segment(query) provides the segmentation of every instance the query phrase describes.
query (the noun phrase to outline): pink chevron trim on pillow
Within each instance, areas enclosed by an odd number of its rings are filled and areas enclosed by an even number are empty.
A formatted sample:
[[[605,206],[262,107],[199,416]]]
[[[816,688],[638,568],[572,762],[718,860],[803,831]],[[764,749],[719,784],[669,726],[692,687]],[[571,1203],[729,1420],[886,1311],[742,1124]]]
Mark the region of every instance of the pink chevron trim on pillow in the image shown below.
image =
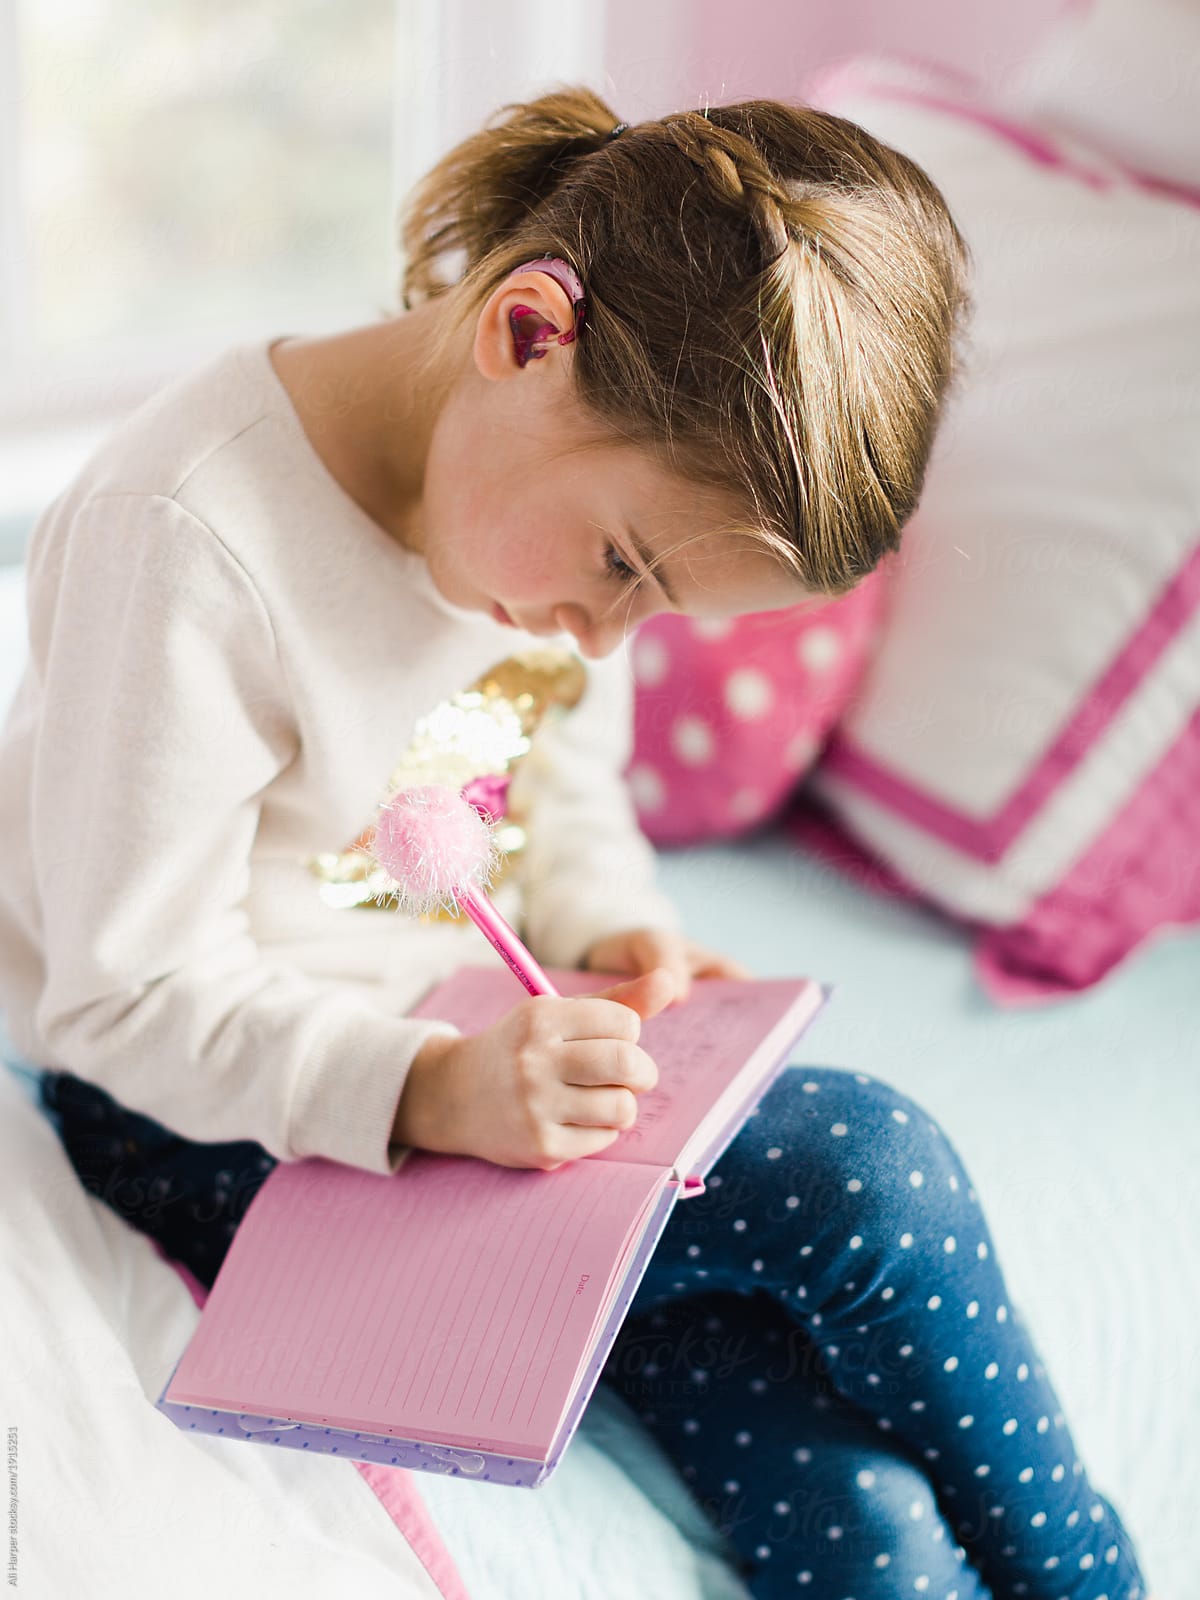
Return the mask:
[[[871,72],[883,58],[855,58],[820,71],[811,82],[810,92],[816,101],[845,92],[867,92],[873,96],[908,102],[973,122],[1018,147],[1035,162],[1068,173],[1093,188],[1104,189],[1117,179],[1187,206],[1200,209],[1200,187],[1156,174],[1105,153],[1092,151],[1093,165],[1076,153],[1069,153],[1053,133],[1017,120],[1003,110],[978,103],[987,92],[981,81],[963,72],[950,73],[939,63],[893,53],[886,59],[909,67],[930,82],[937,77],[964,97],[958,99],[911,85],[882,81]]]
[[[1054,889],[1040,899],[1015,928],[991,928],[942,908],[942,915],[974,937],[973,966],[981,986],[999,1005],[1025,1007],[1056,1001],[1097,984],[1157,937],[1200,923],[1200,848],[1198,844],[1197,799],[1200,795],[1200,714],[1199,710],[1169,752],[1105,832]],[[786,819],[787,832],[798,845],[868,891],[914,904],[927,903],[926,895],[862,846],[813,797],[802,793]]]
[[[975,948],[975,970],[983,987],[1001,1004],[1027,1005],[1060,998],[1064,990],[1079,991],[1098,983],[1153,937],[1200,921],[1200,709],[1173,747],[1112,823],[1056,887],[1042,898],[1015,929],[988,929]]]
[[[1200,378],[1191,355],[1200,340],[1200,193],[1137,171],[1108,148],[1022,116],[982,84],[956,84],[914,62],[857,57],[814,79],[811,97],[914,158],[941,188],[973,252],[977,305],[965,375],[931,464],[871,669],[808,785],[816,811],[789,819],[795,838],[884,893],[926,900],[973,936],[978,980],[1002,1004],[1031,1004],[1092,986],[1157,933],[1200,922],[1200,698]]]
[[[1200,59],[1200,11],[1192,0],[1089,0],[1089,4],[1066,7],[1028,53],[1005,73],[997,90],[1007,112],[1019,121],[1082,141],[1120,162],[1124,170],[1165,195],[1191,205],[1200,204],[1200,120],[1196,118],[1194,86]]]
[[[965,73],[956,73],[952,81],[938,63],[892,54],[885,58],[858,57],[834,64],[816,75],[809,86],[810,95],[817,104],[844,95],[868,94],[873,98],[906,102],[972,122],[1009,142],[1038,164],[1067,172],[1089,186],[1102,189],[1111,183],[1114,175],[1128,176],[1116,163],[1098,156],[1092,165],[1070,153],[1050,134],[1012,119],[996,106],[984,103],[984,84]],[[897,64],[914,74],[914,82],[899,82],[887,75]],[[944,94],[930,86],[936,76],[957,94]]]
[[[852,739],[840,731],[832,737],[823,761],[825,771],[853,785],[871,799],[965,854],[986,862],[997,861],[1106,730],[1129,697],[1156,666],[1165,650],[1200,609],[1200,534],[1195,547],[1171,581],[1162,590],[1142,622],[1089,692],[1081,699],[1064,728],[1002,807],[990,818],[979,820],[927,793],[857,747]]]

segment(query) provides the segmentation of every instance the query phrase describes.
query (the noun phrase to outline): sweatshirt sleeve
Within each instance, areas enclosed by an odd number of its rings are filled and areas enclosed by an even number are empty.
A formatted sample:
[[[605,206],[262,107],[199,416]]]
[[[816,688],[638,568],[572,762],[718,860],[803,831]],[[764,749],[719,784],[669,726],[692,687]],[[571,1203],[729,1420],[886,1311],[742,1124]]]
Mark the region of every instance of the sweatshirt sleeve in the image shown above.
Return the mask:
[[[620,650],[587,664],[587,686],[578,704],[569,712],[538,730],[513,782],[509,805],[527,829],[521,872],[524,932],[531,949],[544,965],[579,966],[591,945],[602,937],[636,927],[681,928],[674,904],[656,886],[656,853],[639,826],[624,774],[632,753],[633,679],[626,652]]]
[[[456,1033],[448,1023],[392,1017],[337,984],[261,955],[244,906],[263,790],[297,754],[298,742],[269,616],[247,573],[215,534],[172,499],[152,494],[93,496],[30,554],[29,583],[31,658],[42,696],[32,768],[32,847],[46,971],[35,1022],[52,1067],[70,1071],[194,1141],[256,1140],[280,1160],[319,1156],[386,1175],[397,1170],[410,1151],[388,1140],[411,1059],[430,1032]]]

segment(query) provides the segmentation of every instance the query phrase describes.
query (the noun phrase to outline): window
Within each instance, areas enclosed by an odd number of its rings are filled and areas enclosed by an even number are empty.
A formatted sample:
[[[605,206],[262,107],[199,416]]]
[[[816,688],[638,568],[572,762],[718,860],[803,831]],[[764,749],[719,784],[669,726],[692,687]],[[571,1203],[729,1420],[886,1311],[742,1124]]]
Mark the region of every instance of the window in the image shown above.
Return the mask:
[[[601,81],[604,0],[583,13],[549,0],[36,0],[0,0],[0,563],[18,559],[28,526],[119,418],[165,383],[241,339],[346,328],[397,311],[400,267],[395,233],[397,206],[413,182],[449,144],[478,126],[495,107],[558,81]]]
[[[123,405],[198,353],[252,333],[368,315],[394,302],[392,113],[411,93],[412,52],[397,48],[398,12],[395,0],[171,0],[0,0],[5,33],[3,227],[7,270],[0,336],[0,421],[41,420]]]

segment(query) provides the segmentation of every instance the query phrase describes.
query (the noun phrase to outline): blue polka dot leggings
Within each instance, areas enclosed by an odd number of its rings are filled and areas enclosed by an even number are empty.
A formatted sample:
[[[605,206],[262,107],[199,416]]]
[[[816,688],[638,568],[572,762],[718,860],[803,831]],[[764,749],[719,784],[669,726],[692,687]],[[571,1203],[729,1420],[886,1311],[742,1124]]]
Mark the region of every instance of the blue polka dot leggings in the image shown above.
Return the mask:
[[[739,1557],[746,1585],[756,1598],[811,1594],[815,1600],[987,1600],[1138,1600],[1145,1590],[1132,1542],[1113,1507],[1090,1484],[1048,1377],[1018,1310],[1010,1301],[976,1193],[953,1146],[925,1111],[887,1085],[858,1073],[793,1067],[784,1071],[711,1171],[704,1195],[676,1203],[605,1369],[605,1379],[638,1411]]]
[[[722,1535],[755,1598],[811,1595],[814,1600],[1009,1600],[1139,1600],[1145,1588],[1131,1540],[1114,1508],[1091,1485],[1035,1346],[1008,1295],[977,1196],[956,1152],[929,1114],[887,1085],[858,1073],[809,1067],[785,1069],[715,1165],[704,1194],[676,1204],[605,1367],[604,1379],[638,1413]],[[238,1222],[275,1160],[256,1143],[200,1144],[185,1140],[68,1073],[45,1073],[41,1098],[83,1183],[210,1286]]]

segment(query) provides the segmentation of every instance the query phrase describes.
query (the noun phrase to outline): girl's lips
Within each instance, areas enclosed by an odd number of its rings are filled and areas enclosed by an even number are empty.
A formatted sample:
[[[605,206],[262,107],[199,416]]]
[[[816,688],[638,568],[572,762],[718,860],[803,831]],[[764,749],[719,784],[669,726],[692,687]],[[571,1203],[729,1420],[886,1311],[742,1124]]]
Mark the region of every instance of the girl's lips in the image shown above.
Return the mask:
[[[515,627],[516,625],[513,620],[499,603],[495,603],[492,610],[492,614],[495,620],[506,626]]]

